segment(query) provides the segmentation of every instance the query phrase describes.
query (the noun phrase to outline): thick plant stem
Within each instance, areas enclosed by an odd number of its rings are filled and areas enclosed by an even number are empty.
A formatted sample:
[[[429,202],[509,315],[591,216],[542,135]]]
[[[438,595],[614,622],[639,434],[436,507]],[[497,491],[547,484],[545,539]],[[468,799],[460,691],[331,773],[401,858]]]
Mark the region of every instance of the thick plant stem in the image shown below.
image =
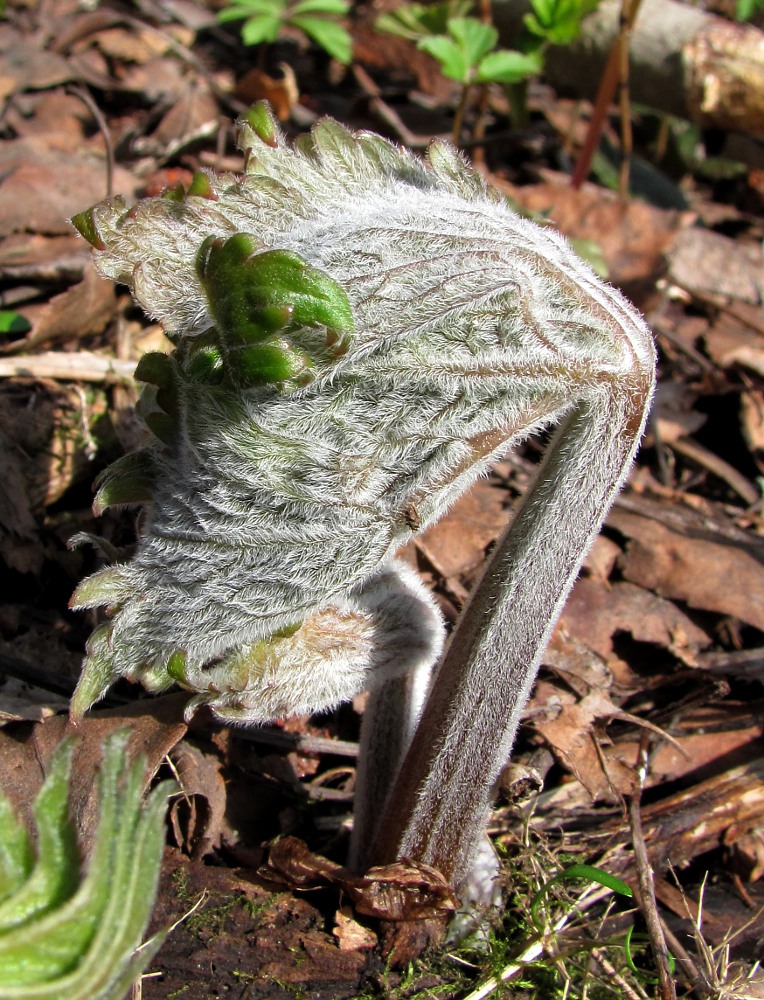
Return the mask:
[[[368,694],[362,725],[354,802],[354,815],[348,865],[352,871],[363,872],[369,865],[374,835],[393,782],[410,743],[426,696],[432,665],[424,664],[414,672],[387,680]]]
[[[376,864],[407,858],[433,865],[458,886],[469,870],[478,836],[483,831],[493,785],[507,759],[543,650],[588,548],[627,475],[641,435],[652,388],[652,369],[636,363],[628,381],[606,382],[571,408],[514,520],[496,548],[483,577],[454,634],[436,676],[419,725],[388,800],[374,856]]]

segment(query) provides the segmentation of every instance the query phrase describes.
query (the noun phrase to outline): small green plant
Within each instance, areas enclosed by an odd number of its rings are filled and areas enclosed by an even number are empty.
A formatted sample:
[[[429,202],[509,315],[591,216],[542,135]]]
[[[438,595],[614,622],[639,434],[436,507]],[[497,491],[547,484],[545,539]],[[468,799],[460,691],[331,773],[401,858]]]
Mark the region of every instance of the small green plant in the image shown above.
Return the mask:
[[[105,741],[99,780],[100,800],[98,829],[83,877],[80,873],[80,855],[68,812],[68,783],[75,742],[68,740],[57,749],[44,784],[35,802],[36,844],[15,815],[7,798],[0,791],[0,999],[8,1000],[120,1000],[160,946],[166,934],[164,930],[139,947],[153,907],[163,846],[162,826],[169,786],[167,782],[153,791],[143,809],[140,805],[145,763],[139,757],[128,767],[124,759],[128,733],[122,730]]]
[[[472,5],[461,0],[450,0],[445,3],[426,5],[416,3],[403,5],[393,12],[381,16],[376,23],[377,29],[407,38],[438,61],[444,76],[461,83],[462,91],[453,126],[453,139],[457,143],[470,88],[475,85],[497,83],[512,88],[542,73],[545,49],[550,45],[569,45],[579,34],[583,18],[597,6],[599,0],[531,0],[531,11],[524,16],[526,35],[520,39],[518,50],[497,48],[499,34],[493,24],[466,14]],[[525,116],[523,108],[514,100],[513,116],[521,121]]]
[[[764,0],[737,0],[735,14],[736,20],[743,22],[748,21],[759,11],[764,9]]]
[[[352,55],[352,40],[346,29],[339,23],[339,19],[346,15],[350,5],[348,0],[246,0],[236,0],[219,12],[218,19],[221,23],[242,20],[241,37],[246,46],[273,43],[286,27],[296,28],[326,51],[332,57],[345,64],[351,63]]]

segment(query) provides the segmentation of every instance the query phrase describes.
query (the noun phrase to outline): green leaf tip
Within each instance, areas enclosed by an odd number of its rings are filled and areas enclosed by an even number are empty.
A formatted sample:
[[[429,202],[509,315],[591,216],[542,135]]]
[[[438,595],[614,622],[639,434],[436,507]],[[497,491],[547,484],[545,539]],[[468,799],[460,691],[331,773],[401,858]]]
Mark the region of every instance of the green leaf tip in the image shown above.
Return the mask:
[[[216,201],[218,197],[213,188],[212,183],[208,175],[202,171],[195,171],[186,192],[187,196],[194,196]]]
[[[249,108],[242,116],[242,120],[250,126],[254,134],[266,145],[274,149],[278,147],[278,127],[270,107],[266,101],[258,101]]]
[[[99,231],[95,220],[94,211],[94,206],[71,217],[71,222],[77,230],[87,241],[92,246],[96,249],[102,251],[107,250],[107,245],[103,239]]]
[[[74,740],[67,740],[54,751],[45,781],[35,803],[36,846],[32,852],[28,838],[0,793],[0,858],[16,867],[12,891],[0,895],[0,983],[0,997],[8,1000],[122,1000],[131,983],[146,966],[166,935],[164,931],[139,948],[154,902],[163,846],[163,821],[170,784],[154,789],[144,807],[141,802],[145,763],[140,758],[128,766],[125,755],[128,731],[112,733],[104,742],[99,778],[98,822],[93,847],[86,859],[84,876],[80,872],[80,856],[69,819],[68,789]]]

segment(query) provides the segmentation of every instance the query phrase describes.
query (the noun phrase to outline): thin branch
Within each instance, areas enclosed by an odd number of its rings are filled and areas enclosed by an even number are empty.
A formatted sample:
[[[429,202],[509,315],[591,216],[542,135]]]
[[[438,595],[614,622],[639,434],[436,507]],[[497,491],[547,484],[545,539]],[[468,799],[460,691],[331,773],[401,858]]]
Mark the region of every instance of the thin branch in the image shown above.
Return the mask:
[[[637,872],[639,891],[638,901],[645,919],[658,974],[658,982],[661,1000],[676,1000],[676,989],[670,967],[669,956],[662,923],[658,911],[653,880],[653,873],[644,838],[640,811],[641,791],[647,775],[648,763],[647,751],[649,742],[648,734],[643,734],[640,746],[637,770],[639,781],[638,789],[629,799],[628,808]]]

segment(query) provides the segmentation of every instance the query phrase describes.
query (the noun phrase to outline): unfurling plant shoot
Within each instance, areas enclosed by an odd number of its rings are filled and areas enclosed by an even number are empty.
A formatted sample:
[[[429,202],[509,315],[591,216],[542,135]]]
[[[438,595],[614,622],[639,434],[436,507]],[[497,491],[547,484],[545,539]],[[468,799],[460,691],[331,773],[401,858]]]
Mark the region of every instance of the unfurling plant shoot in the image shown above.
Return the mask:
[[[175,347],[171,355],[147,354],[135,374],[146,383],[140,407],[155,436],[143,450],[119,461],[101,477],[95,505],[146,504],[136,554],[85,579],[74,596],[75,608],[106,606],[109,617],[92,635],[72,711],[80,715],[122,675],[159,691],[177,682],[223,720],[254,723],[334,706],[365,688],[371,692],[362,737],[352,863],[410,857],[436,866],[458,884],[469,870],[495,779],[506,759],[545,644],[588,546],[629,470],[644,424],[654,380],[654,347],[647,327],[618,292],[602,283],[559,236],[516,215],[447,144],[433,143],[424,162],[371,133],[353,133],[327,119],[290,147],[263,104],[240,125],[247,166],[243,178],[198,174],[184,199],[150,198],[129,209],[119,198],[96,206],[76,219],[103,274],[127,284],[146,311],[162,322]],[[430,597],[416,575],[395,558],[397,549],[433,522],[511,445],[554,423],[560,426],[543,467],[497,551],[430,685],[429,671],[441,652],[444,627]],[[379,835],[375,829],[385,801],[390,804]]]
[[[75,742],[68,740],[57,749],[34,807],[36,838],[34,842],[0,789],[0,999],[5,1000],[121,1000],[161,945],[167,932],[161,932],[139,947],[154,905],[163,845],[163,821],[170,784],[153,789],[145,806],[141,804],[145,763],[140,757],[126,767],[125,748],[129,734],[123,730],[105,740],[99,778],[99,816],[94,842],[82,872],[76,837],[68,813],[68,781]]]

